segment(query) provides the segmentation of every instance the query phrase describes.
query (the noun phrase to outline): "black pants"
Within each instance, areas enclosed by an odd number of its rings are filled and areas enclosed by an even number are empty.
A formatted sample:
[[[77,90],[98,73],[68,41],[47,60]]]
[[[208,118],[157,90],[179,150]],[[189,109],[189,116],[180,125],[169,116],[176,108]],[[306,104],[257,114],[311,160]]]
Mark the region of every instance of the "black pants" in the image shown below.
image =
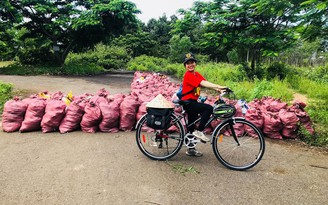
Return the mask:
[[[189,104],[184,106],[184,108],[186,111],[188,115],[188,123],[192,123],[193,122],[197,119],[199,114],[201,114],[201,119],[197,130],[202,131],[205,129],[205,125],[209,119],[213,111],[213,107],[211,105],[204,103],[200,103],[195,100],[191,100]],[[188,128],[188,131],[193,132],[195,128],[195,125],[193,125]]]

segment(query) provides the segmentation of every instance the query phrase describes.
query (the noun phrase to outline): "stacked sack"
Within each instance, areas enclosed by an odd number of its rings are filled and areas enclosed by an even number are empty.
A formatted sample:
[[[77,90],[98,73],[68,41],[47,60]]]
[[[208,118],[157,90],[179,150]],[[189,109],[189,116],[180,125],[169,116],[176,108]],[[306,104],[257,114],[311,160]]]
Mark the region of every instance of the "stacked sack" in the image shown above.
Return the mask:
[[[287,103],[283,102],[279,99],[275,99],[271,97],[263,97],[260,99],[255,99],[247,104],[248,108],[246,113],[243,114],[241,105],[240,105],[239,101],[230,101],[226,99],[227,104],[233,104],[236,108],[236,112],[235,117],[245,117],[245,119],[251,122],[259,128],[267,137],[275,139],[291,138],[292,139],[297,138],[297,134],[299,127],[299,125],[303,125],[309,132],[309,133],[314,134],[313,124],[309,116],[304,109],[306,106],[306,104],[302,102],[295,102],[289,107]],[[212,130],[223,120],[217,119],[212,122],[211,124]],[[236,131],[237,134],[241,134],[245,131],[243,127],[238,127]],[[207,103],[212,104],[215,102],[215,98],[211,96],[208,99]]]
[[[96,95],[86,93],[79,96],[74,96],[70,93],[66,96],[61,92],[50,93],[46,91],[33,95],[28,98],[21,100],[17,97],[12,100],[7,101],[4,106],[4,110],[2,116],[2,127],[4,132],[13,132],[17,131],[22,132],[37,131],[41,130],[44,133],[58,131],[61,133],[66,133],[81,129],[84,132],[94,133],[99,130],[103,132],[117,132],[119,129],[119,117],[121,103],[126,96],[123,94],[110,95],[105,89],[100,89]]]
[[[284,102],[279,99],[275,99],[271,97],[262,97],[264,98],[254,100],[247,105],[251,108],[246,112],[245,118],[253,123],[258,126],[267,137],[276,139],[289,138],[296,138],[298,130],[301,123],[311,134],[314,134],[314,130],[312,124],[312,122],[309,116],[304,109],[306,105],[305,103],[296,102],[291,106]]]
[[[2,123],[3,131],[8,132],[14,132],[19,130],[24,120],[25,113],[28,106],[26,102],[21,101],[18,97],[14,97],[14,99],[8,101],[4,104],[4,108],[2,116]]]
[[[146,113],[146,104],[160,94],[167,100],[171,102],[174,95],[179,88],[180,85],[175,83],[171,82],[166,75],[164,75],[157,73],[151,73],[139,72],[135,72],[133,80],[131,84],[131,91],[132,95],[135,95],[138,100],[139,105],[136,116],[136,120],[140,119],[142,115]]]
[[[146,109],[145,105],[158,95],[161,94],[169,101],[178,88],[179,85],[173,83],[168,80],[167,76],[156,73],[147,73],[135,72],[133,80],[131,84],[131,91],[128,95],[120,94],[111,95],[104,88],[99,90],[95,95],[88,93],[78,96],[73,96],[71,92],[66,96],[61,92],[50,93],[45,91],[22,100],[17,97],[10,101],[6,102],[3,114],[2,123],[3,131],[8,132],[21,131],[19,132],[37,131],[41,130],[44,133],[58,131],[61,133],[66,133],[78,130],[89,133],[94,133],[98,131],[105,132],[132,131],[135,127],[137,121],[146,113]]]
[[[60,92],[53,93],[43,92],[23,100],[16,97],[12,100],[5,103],[2,120],[2,127],[5,132],[13,132],[18,131],[22,132],[42,130],[43,133],[57,131],[64,133],[70,132],[81,129],[83,132],[94,133],[98,131],[106,132],[130,131],[134,130],[136,123],[146,112],[146,104],[160,94],[167,100],[171,102],[180,85],[170,81],[167,76],[161,74],[140,72],[136,71],[131,86],[131,91],[128,95],[122,94],[111,95],[104,88],[99,90],[95,95],[87,93],[79,96],[74,96],[70,93],[66,96]],[[261,129],[264,134],[268,137],[276,139],[289,138],[296,138],[299,124],[303,124],[310,133],[314,133],[311,120],[309,116],[304,110],[306,103],[297,102],[290,106],[280,100],[269,97],[264,97],[261,99],[256,99],[249,103],[247,112],[243,114],[241,105],[236,101],[231,103],[235,104],[237,117],[244,117]],[[218,119],[212,122],[210,127],[206,128],[206,131],[209,135],[213,130],[222,120]],[[212,104],[215,102],[215,97],[209,95],[207,103]],[[245,128],[239,127],[237,133],[243,133]],[[181,108],[175,108],[175,112],[181,112]]]

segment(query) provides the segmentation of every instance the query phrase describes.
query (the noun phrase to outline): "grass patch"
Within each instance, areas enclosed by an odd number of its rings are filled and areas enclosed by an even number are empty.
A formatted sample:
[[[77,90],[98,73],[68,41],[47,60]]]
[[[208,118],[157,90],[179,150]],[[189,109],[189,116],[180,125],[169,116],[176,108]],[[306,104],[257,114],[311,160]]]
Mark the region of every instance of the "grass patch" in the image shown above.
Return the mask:
[[[27,75],[25,76],[32,75],[93,75],[98,74],[104,71],[104,69],[100,66],[95,65],[91,64],[87,64],[69,63],[62,67],[44,66],[38,66],[22,65],[18,63],[14,63],[9,65],[5,67],[0,67],[0,74],[9,75]]]
[[[187,166],[180,164],[171,164],[167,162],[167,163],[173,170],[174,171],[184,176],[188,173],[192,173],[197,174],[201,173],[194,167],[192,166]]]
[[[324,147],[328,148],[328,129],[325,125],[319,124],[314,124],[314,128],[316,131],[314,135],[311,134],[307,129],[302,126],[301,125],[298,131],[298,135],[302,141],[303,141],[308,144],[313,146]]]
[[[13,85],[9,83],[4,83],[0,81],[0,113],[2,113],[4,106],[4,105],[7,101],[13,97]]]
[[[142,55],[135,58],[128,62],[127,67],[128,70],[137,71],[148,71],[159,72],[169,74],[175,74],[176,72],[176,66],[173,64],[169,64],[169,62],[167,59],[155,57],[145,56],[147,55]]]
[[[305,76],[298,76],[296,75],[287,79],[287,80],[292,88],[303,94],[306,94],[308,98],[310,98],[308,105],[305,109],[314,123],[314,127],[316,132],[314,136],[312,136],[308,133],[303,130],[300,131],[299,135],[302,140],[309,144],[319,146],[328,146],[328,88],[328,84],[324,78],[317,78],[318,81],[312,80]],[[315,69],[308,70],[315,72],[317,71]],[[306,73],[307,76],[311,76],[312,74]]]
[[[0,61],[0,68],[8,66],[14,63],[14,61]]]

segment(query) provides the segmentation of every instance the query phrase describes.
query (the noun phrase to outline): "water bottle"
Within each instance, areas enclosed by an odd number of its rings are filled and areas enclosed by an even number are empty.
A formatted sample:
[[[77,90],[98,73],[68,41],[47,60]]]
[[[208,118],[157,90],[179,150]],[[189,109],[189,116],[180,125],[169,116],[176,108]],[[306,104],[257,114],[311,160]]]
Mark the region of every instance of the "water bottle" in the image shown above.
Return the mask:
[[[207,97],[205,96],[199,96],[198,101],[202,103],[204,103],[207,99]]]
[[[242,113],[244,116],[249,108],[245,100],[243,99],[239,100],[238,99],[238,103],[241,107],[242,109]]]

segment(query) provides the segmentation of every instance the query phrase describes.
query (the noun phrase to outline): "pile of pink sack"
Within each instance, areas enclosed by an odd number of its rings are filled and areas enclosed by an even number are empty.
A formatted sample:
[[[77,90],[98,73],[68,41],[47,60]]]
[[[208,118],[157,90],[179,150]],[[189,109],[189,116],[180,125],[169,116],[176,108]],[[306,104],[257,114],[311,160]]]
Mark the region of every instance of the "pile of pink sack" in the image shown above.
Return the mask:
[[[127,112],[127,108],[123,106],[129,102],[123,102],[126,101],[130,98],[122,94],[109,95],[109,92],[104,89],[100,89],[95,95],[86,93],[82,95],[69,98],[59,91],[54,93],[43,92],[22,100],[16,97],[12,100],[7,101],[4,106],[4,110],[2,116],[2,129],[6,132],[16,132],[14,131],[25,132],[36,131],[40,130],[45,133],[57,131],[64,133],[80,130],[84,132],[93,133],[98,131],[107,132],[118,132],[120,128],[121,130],[128,129],[124,123],[124,119],[120,125],[119,117],[122,116],[123,120]]]
[[[236,112],[235,117],[243,117],[258,127],[266,137],[275,139],[279,139],[288,138],[293,139],[297,138],[297,134],[300,126],[302,125],[306,129],[313,135],[314,133],[313,125],[310,117],[304,109],[306,106],[306,104],[302,102],[295,102],[289,107],[287,103],[283,102],[279,99],[275,99],[271,97],[264,97],[260,99],[255,99],[247,104],[248,109],[244,115],[242,109],[242,105],[237,101],[230,101],[225,99],[228,104],[233,104],[236,108]],[[210,127],[206,128],[205,130],[208,134],[223,120],[217,119],[212,122]],[[235,127],[236,134],[241,135],[244,133],[245,129],[242,125],[241,127]],[[211,97],[207,100],[210,104],[215,102],[215,98]],[[253,130],[245,130],[250,134],[256,136],[255,133],[249,133]]]
[[[279,139],[288,138],[293,139],[297,138],[297,134],[300,126],[302,126],[309,131],[309,133],[313,135],[314,133],[313,125],[310,117],[304,109],[306,106],[306,104],[302,102],[295,102],[289,107],[287,103],[283,102],[279,99],[275,99],[271,97],[264,97],[260,99],[255,99],[247,104],[248,108],[246,113],[243,114],[241,105],[238,102],[240,101],[228,102],[235,105],[237,111],[236,112],[235,117],[243,117],[258,127],[262,132],[267,137],[275,139]],[[245,131],[243,127],[239,127],[236,132],[239,136]],[[212,123],[212,129],[221,121],[217,120]],[[251,130],[245,130],[248,131],[253,131]]]
[[[227,103],[232,104],[236,107],[236,112],[235,117],[244,117],[260,128],[265,135],[267,137],[275,139],[292,138],[297,138],[297,133],[301,124],[313,135],[314,131],[311,119],[304,109],[307,105],[302,102],[296,102],[289,107],[287,103],[283,102],[279,99],[275,99],[271,97],[264,97],[261,99],[255,99],[247,104],[249,109],[244,115],[242,111],[242,105],[237,101],[227,101]],[[162,94],[166,99],[170,101],[176,97],[175,94],[179,88],[180,84],[176,84],[169,81],[169,80],[165,75],[148,73],[136,72],[134,76],[134,79],[131,85],[132,94],[137,97],[140,104],[136,117],[137,121],[146,111],[146,104],[159,94]],[[206,134],[211,134],[214,129],[222,120],[216,119],[204,130]],[[206,102],[213,105],[216,100],[216,96],[209,96]],[[243,126],[237,128],[237,134],[241,134],[245,131]],[[175,108],[175,112],[181,112],[181,108]]]
[[[2,127],[4,132],[13,132],[17,131],[21,132],[36,131],[40,130],[44,133],[58,131],[61,133],[66,133],[78,130],[89,133],[102,132],[107,132],[130,131],[134,130],[136,123],[146,112],[146,104],[160,94],[170,102],[174,99],[175,95],[180,85],[170,81],[167,76],[157,73],[149,73],[136,71],[131,86],[131,92],[128,94],[120,94],[110,95],[108,91],[103,88],[99,90],[96,94],[84,94],[79,96],[65,95],[59,91],[55,93],[43,92],[22,100],[16,97],[12,100],[5,102],[2,120]],[[243,114],[241,105],[235,101],[234,103],[237,110],[235,117],[244,117],[260,128],[267,137],[276,139],[289,138],[296,138],[299,125],[302,124],[310,133],[314,133],[311,120],[309,116],[305,111],[305,103],[295,103],[290,106],[280,100],[269,97],[264,97],[261,99],[256,99],[248,103],[249,108],[245,114]],[[222,120],[218,119],[212,122],[205,130],[209,135]],[[215,101],[215,97],[210,96],[206,102],[212,105]],[[245,131],[243,127],[237,127],[237,134],[241,134]],[[181,108],[175,108],[175,112],[181,112]]]
[[[313,124],[310,117],[304,109],[307,105],[303,102],[295,102],[289,107],[287,103],[283,102],[279,99],[275,99],[271,97],[264,97],[260,100],[256,99],[247,104],[251,108],[247,110],[245,118],[253,123],[262,130],[262,131],[267,137],[276,139],[289,138],[297,138],[297,133],[301,124],[303,126],[308,130],[310,134],[314,134]]]
[[[79,96],[69,96],[59,91],[54,93],[44,92],[39,93],[22,100],[17,97],[5,103],[2,118],[2,129],[6,132],[27,132],[40,130],[44,133],[59,131],[61,133],[66,133],[78,130],[89,133],[102,132],[107,132],[130,131],[134,130],[136,123],[146,111],[146,104],[159,94],[161,94],[171,101],[171,96],[178,89],[178,85],[171,83],[165,75],[153,73],[145,73],[135,72],[133,80],[131,84],[131,92],[128,94],[120,94],[110,95],[106,89],[101,89],[95,94],[91,94],[87,93]]]
[[[139,107],[136,116],[136,120],[139,120],[146,112],[146,104],[158,95],[161,94],[164,98],[170,102],[172,101],[172,98],[179,88],[180,84],[177,84],[170,81],[167,76],[157,73],[151,73],[139,72],[135,72],[133,80],[131,84],[131,94],[136,97],[139,103]]]

